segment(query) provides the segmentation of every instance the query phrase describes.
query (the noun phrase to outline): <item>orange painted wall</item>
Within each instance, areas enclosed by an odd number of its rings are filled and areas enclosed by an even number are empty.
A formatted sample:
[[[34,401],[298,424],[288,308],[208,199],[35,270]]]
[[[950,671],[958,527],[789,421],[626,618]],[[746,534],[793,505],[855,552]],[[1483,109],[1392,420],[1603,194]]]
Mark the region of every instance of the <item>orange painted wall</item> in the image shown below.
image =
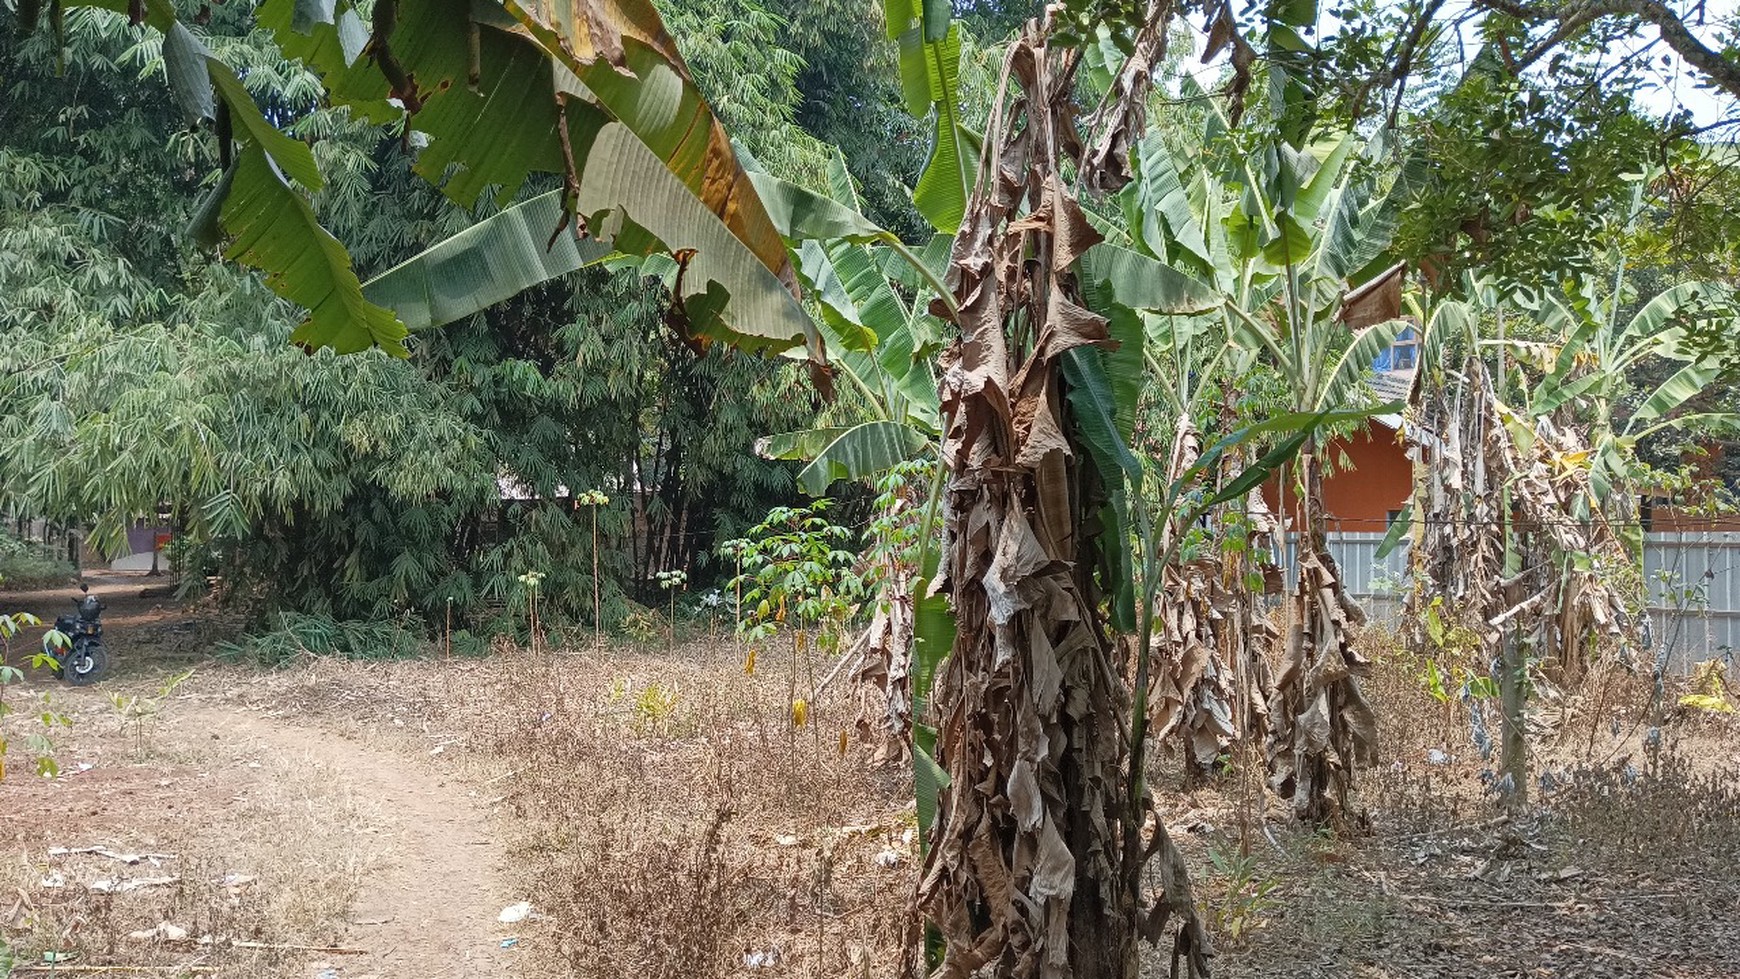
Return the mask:
[[[1397,440],[1396,433],[1387,427],[1374,423],[1349,437],[1337,437],[1325,448],[1325,460],[1332,466],[1324,481],[1324,506],[1329,518],[1328,531],[1382,532],[1387,529],[1389,512],[1402,509],[1412,492],[1413,469],[1404,446]],[[1279,481],[1272,480],[1264,485],[1264,497],[1271,507],[1278,509]],[[1286,494],[1291,512],[1293,503],[1290,476]]]

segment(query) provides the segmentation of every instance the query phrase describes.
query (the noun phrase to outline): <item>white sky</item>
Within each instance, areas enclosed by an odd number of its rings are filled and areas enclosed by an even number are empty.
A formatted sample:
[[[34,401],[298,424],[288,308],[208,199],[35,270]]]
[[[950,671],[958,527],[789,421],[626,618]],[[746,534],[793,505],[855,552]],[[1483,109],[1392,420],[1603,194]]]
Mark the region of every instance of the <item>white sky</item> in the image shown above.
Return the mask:
[[[1664,114],[1679,106],[1691,111],[1695,125],[1708,126],[1725,119],[1734,119],[1740,107],[1725,94],[1698,87],[1699,77],[1674,56],[1672,66],[1658,70],[1659,81],[1655,87],[1644,94],[1643,101],[1652,111]],[[1740,6],[1740,0],[1706,0],[1704,6],[1706,26],[1700,27],[1694,22],[1688,26],[1706,45],[1717,46],[1716,32],[1709,25],[1731,18]],[[1657,38],[1657,33],[1651,25],[1642,29],[1640,44]],[[1671,53],[1664,43],[1658,43],[1651,53]]]

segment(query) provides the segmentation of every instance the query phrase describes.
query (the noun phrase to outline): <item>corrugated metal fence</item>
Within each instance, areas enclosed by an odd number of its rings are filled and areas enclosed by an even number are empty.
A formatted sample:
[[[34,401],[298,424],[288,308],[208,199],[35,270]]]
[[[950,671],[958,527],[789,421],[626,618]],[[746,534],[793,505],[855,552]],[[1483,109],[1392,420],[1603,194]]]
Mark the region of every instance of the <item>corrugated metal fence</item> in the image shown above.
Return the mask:
[[[1654,640],[1669,650],[1670,662],[1683,672],[1690,672],[1693,663],[1717,656],[1729,656],[1740,643],[1740,532],[1676,532],[1647,534],[1645,539],[1644,574],[1648,590]]]
[[[1706,532],[1646,533],[1642,569],[1648,590],[1652,641],[1658,654],[1664,645],[1672,668],[1688,673],[1696,661],[1730,654],[1740,643],[1740,532]],[[1384,534],[1341,532],[1329,534],[1329,544],[1350,593],[1360,600],[1374,620],[1398,624],[1404,590],[1410,586],[1407,543],[1380,559],[1376,556]],[[1294,557],[1293,541],[1289,538],[1286,564],[1290,586]]]

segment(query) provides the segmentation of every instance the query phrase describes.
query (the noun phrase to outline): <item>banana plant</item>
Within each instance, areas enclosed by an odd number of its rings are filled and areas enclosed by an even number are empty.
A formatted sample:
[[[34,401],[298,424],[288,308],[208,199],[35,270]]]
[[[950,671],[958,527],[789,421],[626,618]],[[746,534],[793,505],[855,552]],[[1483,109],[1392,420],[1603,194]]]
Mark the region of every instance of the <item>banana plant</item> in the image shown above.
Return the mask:
[[[1405,268],[1386,261],[1400,203],[1410,185],[1408,165],[1386,194],[1356,161],[1382,164],[1388,156],[1387,142],[1342,132],[1297,145],[1273,137],[1252,153],[1229,154],[1222,170],[1190,164],[1157,133],[1137,145],[1137,180],[1123,193],[1130,248],[1115,265],[1145,267],[1146,297],[1099,275],[1114,301],[1153,314],[1211,316],[1223,336],[1283,379],[1293,417],[1320,418],[1333,411],[1362,416],[1400,406],[1367,404],[1361,390],[1374,362],[1408,324],[1359,305],[1397,305]],[[1376,724],[1352,676],[1366,665],[1352,648],[1348,630],[1362,615],[1343,593],[1326,542],[1316,425],[1279,443],[1293,452],[1277,464],[1292,469],[1299,502],[1300,569],[1290,617],[1295,624],[1276,681],[1270,754],[1271,785],[1292,800],[1298,817],[1319,823],[1350,817],[1351,772],[1372,759]],[[1211,111],[1204,147],[1230,122]],[[1194,161],[1209,157],[1195,146]],[[1352,330],[1349,320],[1369,324]]]
[[[1585,502],[1586,509],[1599,510],[1617,502],[1616,488],[1631,487],[1636,447],[1641,440],[1667,429],[1684,427],[1733,428],[1740,423],[1740,415],[1723,411],[1682,411],[1720,375],[1721,359],[1687,344],[1688,327],[1694,319],[1738,320],[1733,287],[1717,282],[1688,282],[1673,286],[1650,298],[1623,325],[1619,320],[1626,293],[1620,277],[1609,294],[1601,297],[1597,282],[1585,279],[1573,293],[1524,297],[1540,330],[1556,340],[1540,343],[1504,341],[1513,354],[1542,370],[1541,379],[1526,392],[1525,412],[1538,418],[1566,410],[1588,423],[1588,457],[1571,461],[1588,467],[1593,499]],[[1666,362],[1668,374],[1652,386],[1634,391],[1635,370],[1654,361]],[[1619,410],[1628,403],[1637,407],[1621,418]]]
[[[958,231],[977,177],[983,139],[965,125],[961,116],[959,71],[962,52],[962,26],[953,16],[951,0],[883,0],[883,14],[888,37],[897,42],[899,78],[907,110],[914,118],[932,120],[934,132],[929,155],[913,191],[914,206],[941,233],[951,236]]]
[[[1374,361],[1408,324],[1401,319],[1383,319],[1357,330],[1348,328],[1350,296],[1362,294],[1398,299],[1402,271],[1385,256],[1395,231],[1398,209],[1419,168],[1416,161],[1405,162],[1388,192],[1377,194],[1375,179],[1364,173],[1384,164],[1390,149],[1382,136],[1365,143],[1352,134],[1331,134],[1299,147],[1274,139],[1254,153],[1235,153],[1218,170],[1209,149],[1231,120],[1211,108],[1199,142],[1176,147],[1163,132],[1149,135],[1137,148],[1137,180],[1124,192],[1123,203],[1131,250],[1118,263],[1143,267],[1148,296],[1114,292],[1111,298],[1149,315],[1183,313],[1209,316],[1212,327],[1201,321],[1174,321],[1169,332],[1177,338],[1199,335],[1228,338],[1241,349],[1239,365],[1260,361],[1284,378],[1293,412],[1310,412],[1353,408]]]
[[[1174,149],[1162,132],[1144,138],[1137,150],[1138,178],[1123,194],[1131,248],[1099,255],[1092,276],[1114,290],[1109,298],[1150,315],[1208,315],[1219,321],[1216,328],[1197,322],[1169,326],[1175,336],[1199,335],[1206,330],[1225,336],[1281,374],[1290,390],[1292,410],[1306,412],[1348,408],[1375,360],[1408,324],[1388,318],[1356,331],[1344,325],[1345,297],[1399,271],[1386,257],[1413,165],[1408,163],[1388,193],[1377,195],[1374,179],[1357,174],[1354,162],[1382,163],[1389,150],[1381,138],[1364,145],[1352,134],[1330,135],[1300,150],[1278,141],[1218,174],[1209,166],[1186,164],[1186,158],[1201,156],[1201,147]],[[1130,266],[1141,270],[1137,283],[1118,284],[1110,273]]]
[[[844,160],[837,152],[829,167],[829,191],[826,195],[755,171],[750,175],[792,251],[798,273],[816,309],[816,322],[833,371],[859,396],[849,401],[853,417],[844,423],[770,436],[759,442],[757,452],[769,458],[805,460],[796,480],[808,494],[821,496],[836,479],[868,480],[906,461],[933,455],[940,432],[939,403],[932,361],[944,324],[928,310],[934,298],[946,314],[954,301],[940,280],[947,263],[947,239],[939,236],[920,254],[863,215]]]
[[[1684,297],[1664,294],[1632,319],[1637,331],[1612,329],[1612,307],[1594,318],[1576,313],[1600,304],[1507,294],[1492,283],[1466,279],[1463,299],[1439,303],[1422,340],[1422,375],[1416,412],[1429,426],[1430,465],[1419,467],[1409,512],[1393,526],[1384,546],[1399,538],[1415,510],[1429,517],[1412,527],[1411,565],[1421,584],[1408,598],[1416,648],[1435,663],[1445,654],[1438,633],[1445,619],[1477,636],[1492,673],[1462,688],[1476,719],[1485,717],[1485,698],[1497,693],[1501,753],[1497,786],[1514,805],[1525,801],[1528,786],[1525,711],[1531,671],[1546,671],[1562,682],[1584,669],[1592,641],[1603,633],[1627,643],[1633,596],[1626,593],[1624,521],[1608,520],[1600,501],[1611,494],[1597,474],[1606,465],[1623,464],[1622,439],[1612,428],[1611,403],[1624,392],[1626,366],[1647,355],[1648,336],[1675,343],[1665,320]],[[1518,342],[1508,338],[1518,305],[1533,312],[1532,333],[1557,334],[1558,342]],[[1652,393],[1645,400],[1652,411],[1674,409],[1670,398]],[[1484,722],[1474,730],[1483,754],[1492,748]],[[1482,329],[1496,329],[1496,339],[1482,339]]]
[[[835,151],[826,195],[752,170],[751,177],[794,256],[800,278],[807,289],[831,368],[860,396],[849,400],[855,416],[847,423],[773,435],[758,441],[757,452],[767,457],[805,461],[796,478],[800,489],[819,497],[837,480],[867,480],[921,457],[940,461],[941,411],[933,363],[946,326],[931,308],[951,319],[958,312],[954,295],[941,281],[949,259],[949,238],[938,234],[920,254],[863,215],[845,160]],[[932,473],[927,502],[918,530],[920,543],[915,566],[893,574],[883,601],[909,604],[907,614],[884,615],[864,633],[865,654],[903,661],[887,671],[911,677],[910,731],[894,732],[911,744],[918,824],[925,847],[948,776],[935,760],[937,732],[928,722],[927,706],[935,673],[954,641],[955,625],[945,596],[928,594],[941,560],[933,545],[944,473],[940,464]]]
[[[308,348],[330,346],[342,352],[375,347],[403,356],[408,329],[450,322],[605,255],[653,262],[674,291],[672,323],[690,339],[774,352],[802,348],[820,360],[820,339],[801,306],[790,256],[720,124],[696,87],[650,0],[585,0],[553,7],[510,0],[378,1],[364,11],[351,1],[265,0],[257,14],[284,51],[321,75],[329,100],[372,122],[412,129],[428,138],[415,169],[459,204],[469,206],[491,187],[499,204],[509,203],[534,172],[561,175],[565,188],[502,213],[367,284],[360,283],[343,245],[318,225],[307,198],[324,184],[309,146],[280,132],[244,89],[235,70],[211,51],[168,0],[66,0],[66,6],[109,10],[160,32],[167,85],[192,125],[208,125],[216,136],[216,175],[190,229],[191,237],[264,274],[272,289],[309,311],[294,341]],[[20,7],[19,29],[34,31],[40,4]],[[60,4],[50,4],[52,28],[65,30]]]

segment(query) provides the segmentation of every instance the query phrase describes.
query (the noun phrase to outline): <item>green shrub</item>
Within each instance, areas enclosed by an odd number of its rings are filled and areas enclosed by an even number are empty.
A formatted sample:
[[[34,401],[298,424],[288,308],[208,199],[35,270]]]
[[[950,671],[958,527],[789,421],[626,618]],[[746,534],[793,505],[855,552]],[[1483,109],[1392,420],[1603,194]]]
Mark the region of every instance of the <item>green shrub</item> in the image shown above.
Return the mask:
[[[450,648],[452,656],[479,657],[487,655],[491,651],[488,638],[466,629],[455,629],[450,638]]]
[[[429,649],[429,643],[422,633],[399,621],[336,620],[325,616],[283,612],[274,617],[274,628],[218,645],[218,656],[227,659],[250,659],[267,666],[280,666],[302,657],[336,656],[351,659],[400,659],[424,655]]]
[[[0,531],[0,586],[8,589],[29,590],[54,587],[68,583],[76,574],[76,569],[69,563],[43,554],[38,545],[24,540],[9,531]]]

